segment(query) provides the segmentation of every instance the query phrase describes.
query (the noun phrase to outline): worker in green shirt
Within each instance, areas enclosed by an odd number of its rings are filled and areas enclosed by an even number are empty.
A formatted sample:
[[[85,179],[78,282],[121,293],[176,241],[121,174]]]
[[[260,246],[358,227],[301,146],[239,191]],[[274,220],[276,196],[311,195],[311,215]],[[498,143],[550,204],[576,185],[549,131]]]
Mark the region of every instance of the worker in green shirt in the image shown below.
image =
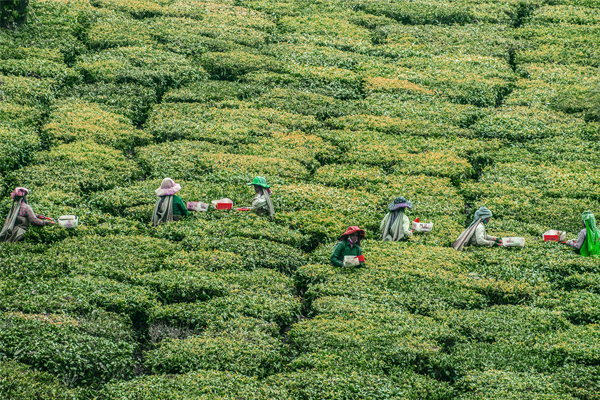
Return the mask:
[[[353,266],[364,263],[357,258],[358,256],[362,256],[362,251],[360,245],[361,240],[365,237],[365,231],[356,226],[350,226],[341,236],[333,251],[330,260],[333,266],[340,267]]]
[[[153,211],[152,220],[153,226],[157,226],[161,223],[167,223],[180,220],[184,216],[188,216],[189,212],[181,198],[174,194],[181,190],[181,186],[173,181],[171,178],[164,178],[160,187],[154,191],[158,198]]]

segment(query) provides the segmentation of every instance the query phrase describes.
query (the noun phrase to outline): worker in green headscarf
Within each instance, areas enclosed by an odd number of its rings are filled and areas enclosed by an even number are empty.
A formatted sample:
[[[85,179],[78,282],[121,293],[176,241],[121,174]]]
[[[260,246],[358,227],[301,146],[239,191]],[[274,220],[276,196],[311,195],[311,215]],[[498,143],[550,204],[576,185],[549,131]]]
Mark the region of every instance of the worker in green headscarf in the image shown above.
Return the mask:
[[[469,227],[465,229],[454,243],[453,246],[456,250],[461,251],[465,245],[485,246],[492,247],[501,245],[501,242],[499,238],[486,234],[485,226],[489,221],[492,216],[492,212],[486,207],[482,206],[475,212],[473,220]]]
[[[585,211],[581,216],[583,223],[583,228],[580,232],[577,239],[567,241],[567,245],[568,245],[575,249],[575,252],[586,257],[592,256],[596,256],[600,254],[600,232],[596,226],[594,214],[590,211]]]
[[[253,206],[249,208],[258,215],[267,215],[272,218],[275,213],[271,197],[272,192],[264,177],[257,176],[247,185],[253,185],[255,192],[255,197],[253,198],[252,205]]]

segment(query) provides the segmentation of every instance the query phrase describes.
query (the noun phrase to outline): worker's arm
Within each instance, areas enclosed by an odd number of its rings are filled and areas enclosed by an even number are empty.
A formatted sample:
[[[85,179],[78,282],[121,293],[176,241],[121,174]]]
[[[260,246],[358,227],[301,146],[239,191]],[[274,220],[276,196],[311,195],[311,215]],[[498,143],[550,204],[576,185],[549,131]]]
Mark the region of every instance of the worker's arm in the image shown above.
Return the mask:
[[[487,246],[491,247],[495,242],[494,243],[495,238],[490,240],[490,236],[487,235],[485,229],[484,225],[481,222],[477,227],[475,233],[476,244],[479,246]]]
[[[403,227],[404,235],[407,237],[411,237],[413,234],[410,229],[410,222],[407,216],[405,215],[403,215]]]
[[[37,217],[30,206],[26,204],[21,206],[26,210],[26,216],[30,223],[37,226],[44,226],[50,224],[51,222],[47,220],[43,220],[38,218]]]
[[[184,204],[182,199],[178,196],[173,196],[173,207],[177,209],[179,211],[179,215],[185,216],[189,216],[189,212]]]
[[[584,227],[580,232],[576,241],[569,241],[569,244],[572,248],[580,250],[586,238],[587,232],[587,231]]]
[[[256,195],[253,199],[252,204],[252,209],[268,209],[267,202],[265,196],[260,195]]]
[[[340,261],[342,251],[344,246],[343,242],[339,242],[335,247],[331,256],[330,259],[331,264],[336,267],[343,267],[343,263],[344,262]]]

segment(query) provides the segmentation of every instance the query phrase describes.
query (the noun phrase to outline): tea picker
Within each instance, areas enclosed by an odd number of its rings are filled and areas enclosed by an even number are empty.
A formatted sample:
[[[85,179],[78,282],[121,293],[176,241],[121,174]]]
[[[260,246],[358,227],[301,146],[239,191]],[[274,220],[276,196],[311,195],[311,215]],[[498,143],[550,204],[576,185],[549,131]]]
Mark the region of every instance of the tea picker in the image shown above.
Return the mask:
[[[365,238],[365,231],[356,226],[350,226],[341,236],[338,243],[336,245],[330,258],[330,261],[333,266],[342,268],[349,267],[358,266],[364,263],[364,257],[360,245],[361,240]]]
[[[400,241],[412,236],[413,233],[410,229],[410,223],[408,218],[405,214],[406,208],[412,209],[412,203],[401,196],[395,199],[388,207],[389,212],[385,216],[380,225],[382,233],[381,239],[385,241]]]
[[[583,224],[583,229],[581,229],[577,238],[567,241],[566,244],[573,248],[577,254],[587,257],[592,256],[596,256],[600,254],[600,232],[596,226],[594,214],[590,211],[585,211],[581,216]]]
[[[152,222],[153,226],[157,226],[162,223],[168,223],[181,220],[182,216],[188,216],[189,212],[180,196],[174,195],[181,190],[181,185],[177,184],[170,178],[164,178],[160,187],[154,191],[158,198],[153,211],[152,218]]]
[[[469,226],[463,231],[453,245],[453,246],[457,251],[461,251],[465,245],[484,246],[491,247],[502,246],[502,242],[498,237],[491,236],[486,233],[485,226],[489,221],[492,216],[492,212],[486,207],[482,206],[475,212],[473,220]]]
[[[4,225],[0,233],[0,241],[13,243],[22,240],[29,227],[30,223],[37,226],[44,226],[55,223],[52,219],[40,215],[36,215],[27,203],[27,197],[29,190],[23,187],[17,187],[11,194],[13,201],[11,209],[7,217]]]
[[[253,179],[253,181],[249,183],[248,182],[248,186],[253,185],[255,192],[255,196],[252,201],[252,205],[249,209],[256,213],[258,215],[268,215],[269,217],[273,217],[275,213],[271,197],[272,192],[264,177],[258,176]]]

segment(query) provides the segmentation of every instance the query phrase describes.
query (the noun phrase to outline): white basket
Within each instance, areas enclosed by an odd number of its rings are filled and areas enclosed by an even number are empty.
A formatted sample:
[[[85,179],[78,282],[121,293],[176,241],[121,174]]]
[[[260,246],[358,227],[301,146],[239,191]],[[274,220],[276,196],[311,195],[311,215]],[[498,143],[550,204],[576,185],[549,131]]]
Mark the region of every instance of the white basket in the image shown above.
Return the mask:
[[[523,248],[525,244],[525,238],[521,237],[505,237],[507,238],[502,238],[502,245],[505,247],[516,247]]]
[[[199,201],[197,202],[188,202],[187,204],[187,208],[189,211],[193,211],[204,212],[208,210],[209,205],[205,203]]]
[[[58,222],[61,227],[66,228],[74,228],[78,226],[78,217],[77,217],[73,215],[63,215],[58,218]]]
[[[360,264],[360,260],[359,262],[358,256],[345,256],[344,259],[344,266],[347,267],[352,267],[359,266]]]
[[[433,223],[430,222],[428,223],[414,222],[413,220],[412,225],[412,229],[417,232],[422,232],[426,233],[427,232],[431,232],[433,227]]]

